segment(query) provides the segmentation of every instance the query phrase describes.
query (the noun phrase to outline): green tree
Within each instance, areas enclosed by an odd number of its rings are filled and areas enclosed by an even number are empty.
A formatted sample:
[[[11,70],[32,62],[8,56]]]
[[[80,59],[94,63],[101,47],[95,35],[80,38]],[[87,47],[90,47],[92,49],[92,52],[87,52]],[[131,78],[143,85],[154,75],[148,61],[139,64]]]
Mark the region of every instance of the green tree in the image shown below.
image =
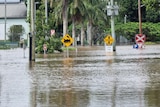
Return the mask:
[[[23,26],[21,25],[12,25],[9,30],[9,35],[8,33],[9,41],[13,42],[17,42],[20,41],[20,36],[22,36],[23,35],[25,31]]]
[[[138,0],[119,0],[118,3],[120,8],[119,12],[120,10],[119,18],[120,16],[122,22],[125,16],[126,14],[127,16],[127,20],[133,22],[137,22],[138,20]]]
[[[135,38],[135,35],[138,34],[139,29],[138,27],[138,23],[136,22],[129,22],[125,24],[121,23],[120,23],[116,25],[116,34],[118,35],[122,35],[126,37],[126,38],[132,42],[134,42]],[[146,36],[146,40],[148,41],[157,42],[155,41],[160,41],[160,27],[159,29],[160,23],[156,23],[146,22],[147,23],[143,23],[142,30],[143,28],[143,34],[147,35]]]
[[[105,7],[102,3],[106,4],[101,0],[86,0],[85,7],[86,8],[85,13],[87,24],[87,30],[88,44],[91,45],[93,44],[93,34],[95,34],[94,30],[93,32],[93,27],[98,25],[99,26],[98,24],[102,23],[101,22],[106,22],[106,17],[105,13],[103,9],[103,5]],[[108,23],[104,23],[102,24],[106,24]],[[97,23],[99,22],[100,22],[101,23]]]
[[[73,38],[75,38],[76,24],[81,25],[81,36],[82,44],[83,44],[84,37],[84,33],[85,27],[88,21],[89,24],[88,25],[88,40],[90,41],[89,44],[91,45],[93,35],[93,31],[92,29],[93,25],[94,25],[98,24],[98,20],[102,20],[102,18],[106,18],[105,12],[102,9],[102,1],[100,0],[77,0],[73,1],[68,1],[68,7],[64,10],[68,10],[68,15],[67,15],[69,19],[68,21],[69,25],[68,26],[72,25],[72,34]],[[60,2],[55,1],[54,3],[53,1],[53,10],[54,18],[56,23],[59,22],[57,23],[61,22],[59,21],[60,19],[67,23],[68,22],[64,21],[64,18],[62,18],[64,12],[62,6],[63,8],[63,0],[57,0]],[[66,23],[63,23],[63,27],[64,25]],[[55,8],[54,5],[54,4],[56,4]],[[103,22],[101,21],[100,21],[101,23]],[[103,6],[105,7],[104,4]],[[64,29],[64,27],[62,28]],[[68,30],[70,30],[69,28]],[[64,30],[62,31],[64,32]],[[100,5],[101,3],[101,6]]]
[[[42,2],[36,13],[36,29],[35,27],[36,31],[36,52],[41,53],[43,52],[43,44],[46,44],[48,49],[47,52],[49,53],[53,53],[54,51],[55,50],[62,51],[61,48],[62,45],[59,37],[55,35],[50,36],[52,35],[50,35],[50,30],[52,25],[51,21],[52,23],[52,18],[51,16],[53,15],[49,15],[52,13],[49,12],[48,24],[46,23],[45,10],[44,2],[42,0]]]
[[[153,23],[158,22],[160,21],[160,13],[159,15],[160,9],[159,10],[160,6],[159,8],[160,1],[158,0],[142,0],[143,5],[146,7],[146,21],[149,22],[155,22]]]

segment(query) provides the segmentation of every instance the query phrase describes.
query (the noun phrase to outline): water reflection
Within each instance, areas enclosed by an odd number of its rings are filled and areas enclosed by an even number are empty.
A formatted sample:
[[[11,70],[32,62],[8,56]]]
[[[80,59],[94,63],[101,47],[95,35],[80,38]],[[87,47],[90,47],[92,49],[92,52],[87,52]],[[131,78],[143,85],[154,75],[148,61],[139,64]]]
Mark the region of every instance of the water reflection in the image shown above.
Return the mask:
[[[39,69],[40,66],[47,66],[43,64],[47,64],[50,70],[50,73],[46,68],[45,70],[43,69],[41,73],[40,73],[38,68],[38,72],[32,72],[33,74],[31,75],[35,75],[34,80],[36,78],[35,82],[35,83],[39,83],[35,85],[35,90],[33,94],[32,92],[32,98],[36,98],[34,100],[36,103],[36,107],[42,106],[53,107],[76,107],[85,105],[83,106],[85,107],[87,103],[88,105],[88,99],[87,90],[77,90],[73,88],[73,79],[70,78],[73,78],[75,72],[71,72],[73,71],[73,65],[75,64],[72,58],[64,58],[64,59],[60,61],[57,63],[51,61],[50,63],[44,62],[40,62],[36,65]],[[83,101],[82,99],[84,99],[84,102],[82,103],[78,102],[79,100]],[[38,78],[35,77],[40,77]],[[40,74],[38,74],[39,72]],[[41,75],[42,74],[44,75]]]
[[[23,57],[23,53],[21,54],[19,49],[15,50],[0,51],[1,58],[0,61],[0,66],[1,70],[0,75],[0,107],[67,107],[159,107],[160,94],[160,79],[159,77],[160,73],[159,69],[160,63],[160,46],[150,46],[143,50],[135,50],[128,46],[118,46],[116,53],[111,54],[105,53],[103,49],[105,47],[82,47],[78,48],[78,52],[70,52],[70,57],[68,58],[64,57],[64,53],[60,54],[54,54],[37,55],[36,62],[29,63],[27,59]]]
[[[149,107],[159,107],[160,105],[159,101],[157,100],[160,100],[160,80],[159,75],[160,77],[160,73],[159,69],[157,69],[160,65],[159,60],[160,62],[160,59],[156,59],[148,61],[151,63],[147,64],[146,69],[149,73],[150,80],[147,84],[148,86],[146,87],[144,95],[145,95],[146,103],[147,103]]]
[[[88,103],[88,97],[87,92],[89,91],[85,90],[83,91],[79,91],[75,93],[74,93],[75,91],[71,89],[67,89],[69,90],[51,90],[47,92],[45,91],[43,91],[36,93],[31,93],[34,94],[32,97],[32,107],[47,107],[45,106],[50,107],[86,107]],[[35,100],[35,95],[35,94],[37,95]]]
[[[36,86],[37,91],[36,94],[36,101],[38,105],[58,107],[104,107],[109,106],[116,107],[120,104],[122,106],[146,106],[144,102],[144,92],[146,85],[145,83],[148,79],[148,74],[145,73],[144,65],[144,61],[142,58],[140,63],[139,60],[129,60],[119,59],[115,58],[115,54],[111,54],[106,56],[103,51],[98,51],[91,54],[91,51],[81,51],[78,57],[66,58],[59,58],[57,56],[55,61],[53,56],[53,60],[48,61],[44,60],[44,61],[40,60],[36,64],[34,69],[35,69],[34,73],[31,75],[35,75],[37,85]],[[139,66],[137,65],[139,61]]]
[[[19,49],[12,49],[10,50],[1,50],[0,53],[1,57],[0,62],[0,107],[17,107],[17,105],[21,107],[29,106],[29,100],[27,99],[30,99],[30,90],[29,92],[30,86],[30,82],[28,72],[28,61],[23,57],[23,50]],[[19,51],[19,54],[17,54],[17,50]],[[20,53],[21,51],[22,53]]]

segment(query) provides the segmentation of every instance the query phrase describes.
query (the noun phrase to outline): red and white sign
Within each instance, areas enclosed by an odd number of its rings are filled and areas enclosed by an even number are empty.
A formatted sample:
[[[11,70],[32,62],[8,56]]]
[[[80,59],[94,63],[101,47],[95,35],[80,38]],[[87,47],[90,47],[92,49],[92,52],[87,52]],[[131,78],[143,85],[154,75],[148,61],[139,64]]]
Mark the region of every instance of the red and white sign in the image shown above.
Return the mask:
[[[146,36],[143,34],[137,34],[136,33],[135,38],[136,43],[144,43],[146,39]]]
[[[55,35],[55,30],[53,28],[50,33],[51,33],[51,37],[53,35]]]

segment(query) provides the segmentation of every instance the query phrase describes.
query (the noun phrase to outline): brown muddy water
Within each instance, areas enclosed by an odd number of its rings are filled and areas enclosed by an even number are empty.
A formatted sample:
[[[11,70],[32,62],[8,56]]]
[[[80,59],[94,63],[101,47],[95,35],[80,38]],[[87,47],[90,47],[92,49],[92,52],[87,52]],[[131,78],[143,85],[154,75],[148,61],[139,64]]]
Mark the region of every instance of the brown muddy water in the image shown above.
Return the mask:
[[[133,49],[132,46],[117,46],[116,52],[112,53],[105,53],[104,46],[90,47],[78,47],[76,51],[69,52],[69,58],[66,57],[66,52],[60,54],[56,54],[36,55],[36,61],[31,63],[28,57],[28,49],[24,51],[23,49],[0,50],[0,107],[160,107],[160,50],[160,45],[153,45],[151,46],[146,46],[145,49]]]

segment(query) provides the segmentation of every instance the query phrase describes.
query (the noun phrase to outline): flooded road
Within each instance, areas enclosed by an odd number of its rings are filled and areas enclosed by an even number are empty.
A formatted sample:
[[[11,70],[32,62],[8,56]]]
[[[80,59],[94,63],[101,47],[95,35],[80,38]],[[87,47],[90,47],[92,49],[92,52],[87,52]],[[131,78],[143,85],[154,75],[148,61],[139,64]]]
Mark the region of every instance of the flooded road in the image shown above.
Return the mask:
[[[66,58],[66,52],[59,54],[55,54],[37,55],[36,62],[29,63],[28,59],[28,50],[25,51],[25,56],[23,49],[0,50],[0,107],[160,107],[160,68],[160,45],[153,45],[151,46],[146,46],[145,49],[133,49],[132,46],[117,46],[117,49],[115,53],[105,53],[104,47],[99,46],[97,47],[78,47],[76,51],[69,52],[69,58]]]

